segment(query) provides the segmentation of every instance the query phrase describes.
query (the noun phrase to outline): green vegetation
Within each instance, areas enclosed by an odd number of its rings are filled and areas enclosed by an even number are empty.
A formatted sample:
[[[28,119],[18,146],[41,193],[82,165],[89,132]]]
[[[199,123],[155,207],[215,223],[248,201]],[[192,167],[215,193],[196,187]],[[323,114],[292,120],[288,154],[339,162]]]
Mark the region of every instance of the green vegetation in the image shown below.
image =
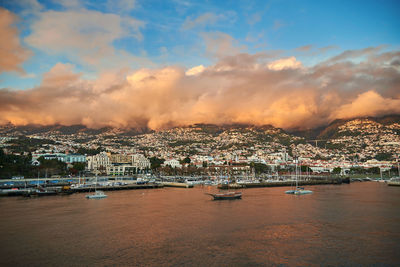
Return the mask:
[[[333,137],[349,136],[354,136],[352,137],[359,136],[363,136],[363,133],[359,131],[350,131],[346,130],[348,131],[339,132]]]
[[[186,164],[190,164],[191,163],[191,159],[188,157],[187,157],[183,159],[182,163]]]
[[[255,169],[256,174],[266,173],[271,170],[270,167],[264,164],[260,163],[256,163],[252,162],[251,164],[250,162],[250,167]]]
[[[301,167],[301,172],[303,173],[307,173],[305,172],[311,173],[312,171],[312,170],[309,166],[303,165]]]
[[[326,149],[343,149],[345,146],[345,144],[337,143],[333,143],[327,142],[325,146]]]
[[[85,171],[85,163],[74,163],[72,168],[67,169],[67,164],[56,159],[47,160],[42,157],[38,158],[40,165],[38,166],[32,166],[32,159],[31,155],[19,155],[5,154],[1,148],[0,150],[0,179],[8,179],[14,176],[23,176],[27,178],[37,177],[37,175],[50,177],[52,175],[60,175],[64,176],[69,173],[74,175],[81,171]]]
[[[14,139],[7,141],[7,144],[11,144],[10,145],[9,149],[14,152],[20,153],[27,152],[32,152],[43,145],[48,144],[54,144],[56,143],[52,140],[44,139],[30,138],[23,136],[21,136],[16,139]]]
[[[340,167],[335,167],[332,172],[332,174],[340,174],[342,170]]]
[[[196,143],[196,141],[188,140],[179,140],[177,141],[168,143],[168,144],[170,147],[185,146],[191,144]]]
[[[392,160],[392,154],[390,153],[378,153],[375,157],[376,160],[381,161],[388,161]]]
[[[81,147],[77,151],[78,154],[85,155],[94,155],[98,154],[102,151],[104,151],[104,149],[100,147],[99,147],[96,149],[89,149]]]
[[[361,167],[354,167],[350,168],[350,174],[380,174],[380,168],[378,167],[374,167],[367,169],[365,169]]]
[[[29,177],[33,175],[33,172],[31,164],[31,157],[30,155],[26,156],[10,155],[5,154],[3,150],[1,148],[0,151],[0,179],[7,179],[12,177],[13,176],[22,176]]]
[[[160,165],[163,164],[165,160],[164,159],[160,159],[156,157],[152,157],[149,159],[151,164],[151,169],[154,170],[162,166]]]
[[[40,162],[40,166],[38,166],[38,170],[42,173],[46,174],[47,176],[56,175],[66,175],[67,173],[67,164],[56,159],[47,160],[42,157],[39,157],[38,160]]]

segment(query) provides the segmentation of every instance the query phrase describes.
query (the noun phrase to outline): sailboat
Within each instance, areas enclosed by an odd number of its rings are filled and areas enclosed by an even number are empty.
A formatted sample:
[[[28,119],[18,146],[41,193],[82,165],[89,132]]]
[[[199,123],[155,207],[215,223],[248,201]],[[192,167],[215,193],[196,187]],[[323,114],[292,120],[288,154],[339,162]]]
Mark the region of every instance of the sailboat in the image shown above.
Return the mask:
[[[313,193],[313,191],[304,189],[303,187],[299,187],[298,184],[298,171],[297,160],[296,162],[296,172],[295,177],[296,175],[296,186],[294,190],[289,190],[284,192],[287,194],[291,194],[298,195],[309,194]]]
[[[242,195],[242,193],[241,192],[231,191],[230,192],[220,193],[213,194],[209,193],[207,193],[205,194],[211,195],[214,199],[215,200],[226,200],[241,199]],[[229,175],[228,177],[228,190],[229,188]]]
[[[96,175],[95,190],[94,194],[88,195],[86,195],[86,198],[91,199],[98,199],[105,198],[108,196],[106,195],[105,195],[103,191],[97,190],[97,173]]]

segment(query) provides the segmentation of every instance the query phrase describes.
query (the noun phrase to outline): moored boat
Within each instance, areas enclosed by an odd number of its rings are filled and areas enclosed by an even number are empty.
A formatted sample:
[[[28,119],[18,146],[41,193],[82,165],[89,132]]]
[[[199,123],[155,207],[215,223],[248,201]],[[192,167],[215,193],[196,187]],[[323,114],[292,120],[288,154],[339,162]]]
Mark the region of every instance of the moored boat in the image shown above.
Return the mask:
[[[289,190],[285,191],[286,194],[290,194],[299,195],[309,194],[313,193],[313,191],[304,189],[303,187],[299,187],[298,184],[298,169],[297,160],[296,162],[296,184],[295,189],[291,190]],[[301,168],[300,169],[301,171]]]
[[[86,198],[91,199],[98,199],[105,198],[108,196],[106,195],[105,195],[103,191],[98,190],[96,191],[95,192],[95,193],[91,195],[86,195]]]
[[[97,173],[96,175],[95,186],[95,190],[94,194],[90,195],[86,195],[86,198],[89,199],[100,199],[105,198],[108,196],[106,195],[105,195],[103,191],[97,190]]]
[[[240,192],[228,192],[224,193],[220,193],[212,194],[209,193],[207,194],[213,196],[214,200],[226,200],[241,199],[242,195],[242,193]]]

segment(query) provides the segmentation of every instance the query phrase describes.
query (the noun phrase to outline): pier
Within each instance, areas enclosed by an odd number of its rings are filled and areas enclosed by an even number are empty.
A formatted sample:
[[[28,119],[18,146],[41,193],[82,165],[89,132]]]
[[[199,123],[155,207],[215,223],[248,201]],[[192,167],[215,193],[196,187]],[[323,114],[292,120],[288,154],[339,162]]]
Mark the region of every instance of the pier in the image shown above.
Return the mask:
[[[274,181],[260,182],[242,183],[224,184],[218,185],[219,190],[220,189],[233,189],[246,188],[269,187],[274,187],[291,186],[295,185],[296,182],[293,180],[284,180],[282,181]],[[299,180],[298,183],[299,186],[314,185],[329,185],[333,184],[335,185],[339,185],[343,183],[349,183],[351,179],[347,178],[325,178],[323,179],[315,179],[303,180]]]
[[[163,186],[167,187],[171,187],[186,188],[193,188],[193,185],[191,184],[186,183],[172,182],[162,182]]]
[[[163,188],[164,186],[163,184],[157,183],[150,183],[146,184],[133,184],[114,186],[97,186],[96,188],[97,190],[106,191],[125,190],[147,189],[154,189]],[[96,190],[94,185],[89,187],[84,187],[72,188],[70,189],[74,192],[87,192]]]

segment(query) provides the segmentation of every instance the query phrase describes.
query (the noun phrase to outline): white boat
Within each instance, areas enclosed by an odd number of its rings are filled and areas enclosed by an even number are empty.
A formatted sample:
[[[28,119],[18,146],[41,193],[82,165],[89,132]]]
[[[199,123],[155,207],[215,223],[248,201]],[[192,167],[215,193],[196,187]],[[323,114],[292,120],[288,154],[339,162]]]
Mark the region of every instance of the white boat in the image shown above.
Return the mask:
[[[105,195],[103,191],[98,190],[96,191],[95,192],[95,193],[91,195],[86,195],[86,198],[91,199],[98,199],[105,198],[108,196],[106,195]]]
[[[95,190],[94,194],[90,195],[86,195],[86,198],[89,199],[98,199],[105,198],[108,196],[106,195],[105,195],[103,191],[97,190],[97,174],[96,176],[95,186]]]
[[[313,193],[313,191],[304,189],[304,188],[298,186],[298,177],[297,160],[296,163],[296,185],[295,189],[291,190],[288,190],[284,192],[287,194],[291,194],[298,195],[309,194]]]

